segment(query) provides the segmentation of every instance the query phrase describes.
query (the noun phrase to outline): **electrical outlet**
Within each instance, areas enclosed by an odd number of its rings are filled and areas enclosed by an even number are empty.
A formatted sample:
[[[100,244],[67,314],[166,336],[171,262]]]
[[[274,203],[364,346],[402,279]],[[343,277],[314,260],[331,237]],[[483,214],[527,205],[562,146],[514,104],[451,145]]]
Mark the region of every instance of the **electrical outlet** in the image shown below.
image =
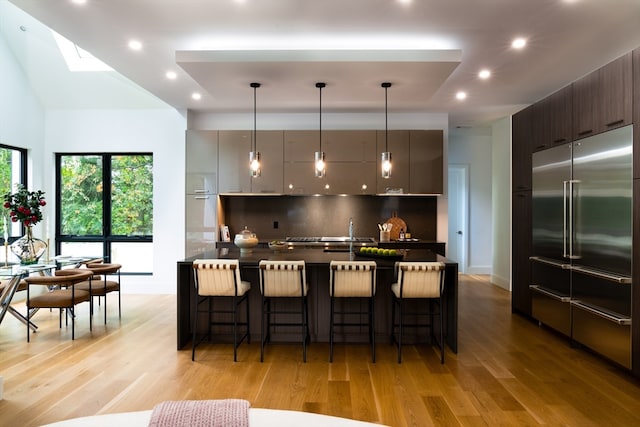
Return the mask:
[[[278,229],[279,227],[279,222],[277,221],[273,221],[273,227],[274,229]]]

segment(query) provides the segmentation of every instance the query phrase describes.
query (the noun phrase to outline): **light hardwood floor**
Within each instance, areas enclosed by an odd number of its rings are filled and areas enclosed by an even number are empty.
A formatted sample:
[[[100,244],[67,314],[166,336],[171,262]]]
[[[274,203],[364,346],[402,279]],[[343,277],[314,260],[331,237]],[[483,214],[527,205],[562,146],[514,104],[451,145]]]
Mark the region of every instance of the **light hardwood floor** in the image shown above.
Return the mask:
[[[27,345],[25,327],[9,315],[0,327],[0,376],[4,376],[4,400],[0,402],[0,426],[34,426],[79,416],[150,409],[163,400],[238,398],[248,399],[254,407],[308,411],[398,426],[538,426],[640,426],[640,381],[586,351],[570,347],[568,341],[510,312],[510,293],[489,284],[486,276],[460,276],[459,353],[447,351],[445,365],[440,365],[436,349],[425,346],[406,346],[402,365],[397,365],[395,347],[379,341],[377,363],[371,364],[368,345],[336,345],[333,365],[328,363],[328,344],[311,343],[306,364],[302,363],[300,345],[275,344],[268,347],[265,363],[259,363],[259,343],[240,345],[238,363],[234,363],[230,344],[204,344],[198,348],[196,363],[190,361],[190,349],[175,351],[175,296],[123,295],[123,320],[118,323],[116,302],[109,304],[108,325],[102,325],[102,307],[97,308],[93,333],[88,332],[87,306],[79,309],[75,342],[70,340],[70,328],[58,329],[57,314],[42,310],[34,317],[41,329]]]

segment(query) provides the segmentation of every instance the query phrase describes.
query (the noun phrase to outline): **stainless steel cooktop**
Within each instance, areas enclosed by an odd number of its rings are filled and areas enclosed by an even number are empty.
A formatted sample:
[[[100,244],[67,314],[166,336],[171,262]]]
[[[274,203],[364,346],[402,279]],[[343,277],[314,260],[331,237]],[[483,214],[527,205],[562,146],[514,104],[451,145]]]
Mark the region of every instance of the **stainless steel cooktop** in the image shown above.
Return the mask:
[[[351,239],[347,236],[325,236],[321,237],[311,236],[296,236],[292,237],[287,237],[285,242],[295,245],[327,245],[346,244],[353,243],[361,245],[370,245],[376,243],[374,238],[370,237],[355,237]]]

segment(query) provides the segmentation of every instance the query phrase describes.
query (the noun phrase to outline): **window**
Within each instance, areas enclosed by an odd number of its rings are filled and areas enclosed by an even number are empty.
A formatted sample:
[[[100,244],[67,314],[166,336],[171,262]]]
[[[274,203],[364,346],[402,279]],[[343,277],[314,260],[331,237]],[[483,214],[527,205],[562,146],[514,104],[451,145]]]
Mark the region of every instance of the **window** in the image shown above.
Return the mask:
[[[82,256],[103,256],[110,261],[123,264],[122,273],[152,273],[153,201],[153,158],[151,154],[103,154],[60,154],[56,155],[57,189],[56,253],[61,255]]]
[[[27,179],[27,150],[3,145],[0,144],[0,196],[16,191],[16,184],[22,184],[26,185]],[[10,222],[7,209],[2,208],[2,215],[3,219],[0,222],[0,228],[2,235],[2,240],[3,244],[7,240],[12,241],[11,237],[19,237],[23,235],[23,231],[20,223],[14,223]]]

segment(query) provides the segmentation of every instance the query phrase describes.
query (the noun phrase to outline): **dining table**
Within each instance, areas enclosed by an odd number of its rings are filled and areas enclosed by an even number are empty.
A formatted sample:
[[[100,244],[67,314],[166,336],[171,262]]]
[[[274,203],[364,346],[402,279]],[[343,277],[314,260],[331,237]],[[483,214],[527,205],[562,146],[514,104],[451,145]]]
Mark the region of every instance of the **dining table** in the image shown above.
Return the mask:
[[[396,261],[416,262],[435,261],[445,263],[443,300],[445,344],[457,354],[458,285],[458,264],[441,255],[426,249],[412,249],[398,250],[395,256],[364,256],[355,248],[331,250],[315,249],[288,249],[275,251],[267,248],[255,248],[250,251],[241,251],[236,248],[217,248],[177,262],[177,350],[183,349],[190,341],[192,336],[193,314],[196,298],[194,282],[193,262],[197,259],[239,259],[241,278],[251,283],[250,298],[250,323],[252,327],[252,339],[259,339],[261,316],[259,277],[259,261],[264,260],[304,260],[306,268],[306,279],[309,286],[309,309],[312,341],[321,342],[329,342],[329,315],[330,305],[329,288],[330,270],[329,266],[331,261],[374,260],[377,266],[377,290],[375,298],[376,321],[375,325],[376,335],[382,338],[390,336],[392,327],[391,313],[392,301],[391,285],[394,281],[396,272]],[[347,342],[352,338],[347,335]],[[357,339],[354,333],[353,340]]]
[[[43,274],[51,274],[51,271],[57,268],[56,263],[42,263],[44,264],[21,265],[22,264],[10,265],[0,268],[0,277],[3,281],[4,285],[0,294],[0,325],[8,312],[25,325],[28,324],[31,329],[35,331],[37,327],[34,323],[27,319],[27,317],[10,305],[15,294],[19,289],[21,280],[27,276],[34,273]]]

